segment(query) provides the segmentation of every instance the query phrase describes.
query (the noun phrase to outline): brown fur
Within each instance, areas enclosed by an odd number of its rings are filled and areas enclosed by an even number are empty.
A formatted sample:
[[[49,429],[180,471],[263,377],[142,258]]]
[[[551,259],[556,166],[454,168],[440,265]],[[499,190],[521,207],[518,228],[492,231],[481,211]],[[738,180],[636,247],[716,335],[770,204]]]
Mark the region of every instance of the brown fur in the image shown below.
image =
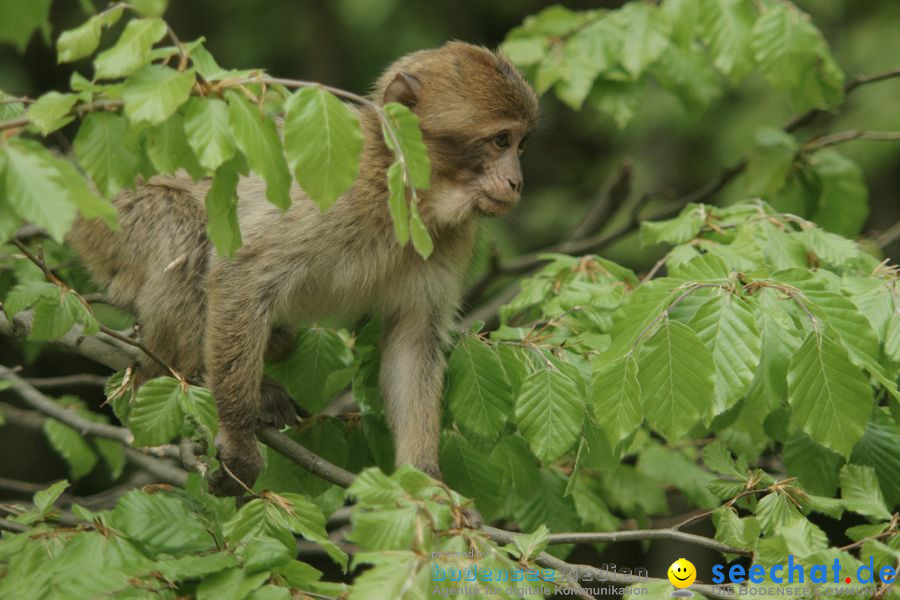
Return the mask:
[[[136,311],[146,342],[182,372],[203,375],[215,394],[221,427],[217,442],[221,460],[250,485],[262,465],[254,434],[259,419],[281,425],[284,421],[284,394],[269,391],[262,374],[267,346],[284,346],[284,327],[332,316],[354,317],[371,312],[383,319],[381,380],[389,423],[394,433],[398,464],[409,463],[437,476],[441,397],[445,362],[440,346],[461,296],[462,278],[472,253],[478,214],[500,214],[516,202],[522,189],[517,147],[538,118],[536,95],[507,60],[483,48],[453,41],[438,49],[415,52],[395,62],[378,81],[372,96],[377,103],[400,100],[418,114],[433,166],[430,191],[421,194],[421,209],[436,249],[427,261],[396,242],[386,202],[386,170],[393,160],[374,112],[363,108],[358,112],[366,139],[357,182],[329,211],[322,213],[296,185],[292,188],[292,206],[284,213],[266,201],[264,184],[255,177],[240,180],[238,213],[244,244],[232,260],[217,258],[206,237],[203,199],[210,183],[179,177],[158,177],[116,199],[122,230],[113,233],[96,221],[78,221],[69,239],[98,280],[107,286],[115,302]],[[227,478],[217,481],[221,492],[240,492]]]

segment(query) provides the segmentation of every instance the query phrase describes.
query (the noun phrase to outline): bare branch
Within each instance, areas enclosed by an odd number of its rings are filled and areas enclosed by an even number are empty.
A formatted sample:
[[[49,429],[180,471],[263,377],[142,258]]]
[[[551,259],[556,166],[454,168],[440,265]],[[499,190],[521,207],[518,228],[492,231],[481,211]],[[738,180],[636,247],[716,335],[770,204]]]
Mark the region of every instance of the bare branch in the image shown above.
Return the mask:
[[[884,248],[900,238],[900,221],[898,221],[892,226],[875,237],[875,242],[879,248]]]
[[[92,435],[115,440],[129,446],[134,439],[132,434],[128,429],[103,423],[93,422],[82,417],[75,412],[67,409],[45,396],[25,380],[17,375],[11,368],[0,365],[0,377],[10,382],[12,388],[22,400],[42,413],[55,419],[75,429],[83,435]]]
[[[264,426],[257,430],[257,435],[260,440],[290,460],[325,480],[343,487],[348,487],[355,478],[354,474],[325,460],[289,438],[284,434],[272,427]]]
[[[115,370],[120,370],[133,365],[137,362],[139,355],[135,349],[121,343],[118,339],[103,333],[99,333],[93,336],[85,335],[81,325],[76,324],[62,337],[48,343],[52,346],[59,347],[80,354]],[[24,337],[31,331],[33,320],[33,312],[29,310],[20,312],[10,321],[2,311],[0,311],[0,334],[12,337]]]
[[[748,550],[730,546],[709,538],[669,528],[657,529],[606,532],[578,532],[551,534],[548,541],[549,545],[580,543],[612,543],[629,541],[658,540],[672,540],[708,548],[723,553],[737,554],[744,556],[751,556],[752,552]]]
[[[96,386],[103,387],[107,381],[107,377],[101,375],[87,374],[74,374],[52,377],[30,378],[26,379],[29,384],[40,389],[53,389],[62,387],[81,386]]]
[[[0,530],[8,531],[14,533],[23,533],[29,530],[29,528],[16,522],[10,521],[6,519],[0,518]]]
[[[164,447],[153,449],[146,449],[146,452],[127,446],[125,450],[127,460],[162,481],[181,486],[185,484],[187,475],[185,471],[160,458],[155,457],[149,453],[155,450],[160,452],[160,456],[172,457],[174,448]],[[0,402],[0,409],[9,423],[13,423],[21,427],[37,430],[42,430],[46,418],[35,411],[24,410],[5,403]]]
[[[845,96],[861,86],[894,78],[900,77],[900,68],[896,68],[885,72],[869,75],[861,75],[854,78],[847,82],[844,87]],[[786,132],[791,133],[803,127],[811,122],[817,117],[827,112],[821,109],[813,109],[790,120],[783,128]]]
[[[661,581],[665,580],[621,573],[587,565],[568,563],[543,552],[534,559],[537,564],[550,568],[565,574],[567,578],[594,582],[599,581],[627,585]],[[698,584],[693,584],[692,589],[698,591],[704,595],[719,600],[733,600],[736,595],[723,592],[720,586],[713,586]],[[500,544],[513,543],[515,533],[487,526],[481,529],[494,541]]]
[[[900,141],[900,132],[896,131],[877,131],[855,130],[850,130],[821,136],[813,139],[803,145],[803,151],[808,152],[850,141],[857,140],[884,141]]]

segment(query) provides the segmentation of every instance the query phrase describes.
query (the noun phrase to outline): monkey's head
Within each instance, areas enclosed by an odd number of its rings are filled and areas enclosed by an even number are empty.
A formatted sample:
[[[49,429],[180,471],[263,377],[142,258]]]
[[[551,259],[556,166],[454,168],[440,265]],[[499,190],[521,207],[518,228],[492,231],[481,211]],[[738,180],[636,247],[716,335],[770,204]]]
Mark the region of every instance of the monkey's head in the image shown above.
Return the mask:
[[[426,216],[440,223],[451,224],[460,222],[477,213],[495,215],[504,213],[517,203],[523,188],[523,177],[519,161],[529,134],[536,126],[539,113],[538,100],[533,90],[511,63],[504,57],[485,48],[461,42],[450,42],[441,47],[412,53],[395,62],[378,80],[373,98],[381,103],[400,102],[417,114],[432,163],[431,189],[422,208]]]

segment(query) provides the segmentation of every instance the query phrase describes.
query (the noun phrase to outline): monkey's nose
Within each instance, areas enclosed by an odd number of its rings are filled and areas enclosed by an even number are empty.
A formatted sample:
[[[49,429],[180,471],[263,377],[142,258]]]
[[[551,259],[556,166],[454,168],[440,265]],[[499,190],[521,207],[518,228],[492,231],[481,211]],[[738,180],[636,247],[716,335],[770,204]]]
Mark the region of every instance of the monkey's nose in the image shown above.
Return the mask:
[[[519,193],[521,192],[522,184],[523,183],[521,179],[516,179],[506,178],[509,184],[511,189],[515,192]]]

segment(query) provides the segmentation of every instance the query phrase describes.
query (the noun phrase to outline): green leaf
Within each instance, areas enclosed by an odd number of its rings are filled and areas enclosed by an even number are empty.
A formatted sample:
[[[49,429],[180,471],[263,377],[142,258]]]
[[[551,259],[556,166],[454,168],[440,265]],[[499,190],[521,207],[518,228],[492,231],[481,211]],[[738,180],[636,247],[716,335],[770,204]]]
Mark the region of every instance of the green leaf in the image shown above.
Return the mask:
[[[299,184],[323,212],[353,185],[358,173],[358,164],[363,148],[364,139],[358,119],[351,109],[331,93],[318,86],[300,90],[287,101],[284,128],[285,152]]]
[[[647,329],[660,315],[683,291],[680,286],[683,282],[678,279],[668,278],[654,279],[639,286],[628,298],[617,313],[617,317],[611,332],[612,344],[604,356],[619,357],[630,351],[639,341],[640,337],[645,334]]]
[[[34,32],[39,29],[48,27],[48,19],[51,0],[0,0],[0,13],[3,17],[0,21],[0,41],[13,43],[19,52],[24,52]]]
[[[859,235],[869,215],[868,192],[860,167],[854,162],[833,151],[823,150],[815,154],[812,160],[821,188],[814,211],[810,214],[810,219],[826,230],[851,238]]]
[[[761,532],[760,524],[755,517],[740,518],[734,508],[722,506],[714,510],[712,516],[716,531],[715,539],[733,547],[754,550]]]
[[[492,348],[471,335],[464,335],[452,353],[449,361],[447,402],[454,417],[464,429],[492,441],[498,437],[512,410],[514,402],[511,388],[506,378],[499,358]]]
[[[188,102],[186,107],[184,125],[188,140],[202,166],[210,170],[215,170],[224,162],[234,156],[235,148],[235,143],[229,122],[229,115],[228,106],[224,101],[213,98],[191,98]]]
[[[841,267],[860,256],[860,250],[855,242],[844,237],[816,228],[811,228],[795,234],[809,247],[822,262],[830,266]]]
[[[688,110],[698,112],[705,110],[722,92],[721,77],[710,63],[707,55],[698,49],[687,50],[676,47],[669,47],[659,58],[652,72],[661,85],[677,96]]]
[[[520,559],[528,560],[544,551],[548,543],[550,530],[543,524],[530,534],[524,533],[514,535],[513,543],[518,553]]]
[[[28,339],[35,341],[47,341],[57,339],[68,333],[76,321],[79,315],[78,305],[79,301],[70,293],[61,294],[54,300],[41,300],[36,304],[34,312],[34,319]]]
[[[404,184],[402,166],[399,162],[394,162],[389,168],[387,173],[389,194],[388,203],[397,241],[402,247],[408,243],[410,236],[410,218],[406,187]]]
[[[144,141],[146,153],[158,172],[173,174],[182,169],[188,172],[193,179],[199,179],[204,173],[189,144],[185,131],[183,117],[176,113],[162,123],[145,131]]]
[[[746,480],[748,477],[746,461],[739,458],[736,462],[727,447],[719,440],[717,440],[706,446],[703,451],[703,462],[709,469],[717,473],[730,476],[740,480]]]
[[[528,376],[522,385],[516,405],[515,414],[517,425],[536,456],[545,462],[550,462],[558,458],[571,448],[578,436],[584,416],[584,406],[576,383],[565,374],[553,368],[542,368]]]
[[[366,570],[356,578],[348,596],[348,600],[379,600],[388,598],[399,600],[417,600],[426,598],[421,588],[425,582],[419,582],[419,572],[428,574],[428,570],[421,567],[418,556],[410,551],[395,551],[388,557],[379,553],[359,553],[354,556],[354,565],[363,562],[379,562],[376,566]]]
[[[631,120],[636,113],[644,94],[645,83],[643,79],[633,82],[624,82],[601,78],[595,81],[586,101],[592,107],[611,118],[620,129],[624,128]]]
[[[501,44],[500,51],[511,61],[517,66],[522,67],[530,66],[539,63],[544,56],[548,45],[546,39],[536,36],[534,37],[528,37],[508,39]]]
[[[58,286],[46,281],[32,281],[26,280],[17,284],[7,295],[3,302],[3,309],[9,318],[13,318],[21,311],[41,301],[49,302],[60,301],[61,290]]]
[[[638,368],[634,358],[629,355],[608,363],[601,363],[595,360],[591,397],[594,413],[600,426],[614,446],[639,427],[643,420],[643,414],[640,399],[641,392],[637,377]]]
[[[134,444],[138,446],[151,446],[167,443],[180,431],[184,415],[180,399],[182,393],[181,384],[172,377],[160,377],[144,383],[139,389],[130,413],[129,426],[135,436]]]
[[[205,205],[208,218],[207,229],[207,234],[220,255],[231,259],[242,244],[242,238],[237,215],[237,186],[239,179],[239,160],[233,158],[219,166],[205,198]]]
[[[158,64],[151,64],[143,67],[127,79],[122,89],[122,98],[125,104],[124,112],[133,123],[144,122],[154,124],[161,123],[167,119],[183,104],[187,101],[194,83],[194,70],[178,71]]]
[[[748,195],[770,196],[778,192],[784,185],[792,167],[795,156],[799,148],[797,141],[793,136],[783,130],[767,126],[759,129],[756,134],[756,146],[751,154],[743,177]]]
[[[43,429],[51,446],[65,459],[69,466],[70,479],[77,480],[89,474],[95,466],[98,459],[97,455],[85,439],[74,429],[54,419],[45,419]]]
[[[161,17],[167,8],[168,0],[128,0],[128,4],[133,7],[136,12],[145,17]]]
[[[92,17],[78,27],[64,32],[57,39],[58,61],[62,63],[71,62],[90,55],[94,53],[99,45],[103,27],[110,27],[118,21],[125,9],[119,5],[104,11]]]
[[[900,433],[893,419],[887,414],[881,410],[876,410],[867,425],[864,435],[856,445],[851,456],[851,463],[865,465],[873,467],[878,477],[879,483],[888,506],[895,506],[900,504],[900,461],[900,455],[897,451],[900,446]]]
[[[421,256],[426,259],[430,256],[433,250],[433,242],[420,214],[416,204],[410,204],[410,228],[413,245],[417,253]]]
[[[896,363],[900,363],[900,311],[893,314],[889,320],[884,341],[884,349],[886,356]]]
[[[732,407],[748,390],[760,361],[761,347],[760,334],[756,327],[753,313],[747,302],[738,296],[728,293],[723,293],[712,298],[700,307],[689,324],[712,354],[715,372],[714,414],[719,414]]]
[[[68,114],[78,99],[74,94],[62,94],[55,91],[51,91],[43,95],[29,106],[27,114],[33,128],[44,136],[62,127],[74,119]]]
[[[64,234],[69,230],[76,216],[76,208],[69,200],[67,191],[60,180],[60,175],[51,161],[47,160],[47,151],[37,143],[29,140],[14,139],[9,141],[0,148],[0,157],[6,165],[3,181],[5,185],[0,194],[17,215],[37,225],[45,228],[55,240],[62,242]]]
[[[645,415],[649,424],[667,438],[672,440],[682,437],[693,425],[708,420],[713,408],[714,380],[714,362],[709,351],[697,335],[687,325],[665,318],[656,333],[643,344],[643,348],[638,360],[638,374]]]
[[[419,126],[419,118],[405,106],[399,103],[391,102],[384,106],[385,114],[397,139],[395,143],[394,137],[385,129],[384,138],[389,148],[397,154],[397,141],[403,154],[405,167],[412,181],[405,181],[407,185],[411,184],[417,189],[425,190],[429,188],[431,165]]]
[[[490,457],[473,446],[468,440],[458,433],[446,433],[443,437],[440,453],[440,465],[443,476],[448,485],[462,494],[476,499],[478,509],[485,514],[493,514],[502,499],[498,471]]]
[[[47,514],[52,508],[54,504],[62,494],[70,485],[67,480],[61,480],[34,494],[33,501],[37,510],[43,514]]]
[[[111,197],[124,187],[132,185],[138,172],[140,160],[140,150],[136,137],[130,130],[124,117],[113,113],[103,112],[88,114],[83,121],[74,141],[74,150],[81,166],[90,174],[101,193]]]
[[[839,104],[843,98],[843,74],[831,55],[821,34],[810,21],[809,17],[794,5],[780,2],[768,5],[753,27],[752,44],[755,57],[760,69],[772,85],[778,88],[792,91],[794,100],[799,110],[805,110],[816,107],[825,108]]]
[[[142,18],[129,21],[116,44],[98,55],[94,62],[96,78],[101,79],[110,79],[128,76],[150,62],[152,46],[166,35],[167,30],[165,22],[158,18]]]
[[[817,443],[803,432],[798,432],[785,443],[783,450],[783,460],[788,474],[797,477],[805,489],[814,494],[831,497],[835,494],[838,484],[838,472],[845,461],[841,456]]]
[[[706,215],[706,210],[702,205],[688,204],[678,216],[672,219],[661,221],[642,221],[640,233],[642,245],[648,246],[665,242],[672,244],[681,244],[692,240],[698,235],[705,221]]]
[[[667,48],[669,44],[669,24],[662,16],[657,6],[641,2],[625,4],[619,11],[619,17],[625,27],[624,42],[621,61],[622,65],[634,80],[638,79],[645,69],[657,60]]]
[[[376,511],[354,511],[351,516],[352,528],[350,540],[366,550],[402,550],[410,548],[416,541],[417,528],[421,526],[418,517],[418,507],[414,505],[399,507],[381,507]]]
[[[126,461],[126,457],[124,447],[120,442],[114,440],[99,438],[93,439],[93,445],[97,452],[102,458],[108,469],[109,475],[112,480],[117,480],[121,475],[124,469]]]
[[[862,435],[873,404],[872,390],[862,372],[851,363],[846,350],[829,337],[812,331],[792,358],[788,371],[788,399],[793,411],[792,419],[815,440],[845,457]]]
[[[121,497],[109,517],[110,525],[142,546],[151,556],[160,553],[176,554],[202,551],[214,548],[216,541],[207,527],[195,513],[179,498],[166,492],[146,493],[139,490],[134,490]]]
[[[75,204],[82,216],[87,219],[99,218],[103,220],[111,230],[118,230],[118,217],[116,209],[110,201],[97,196],[96,192],[82,173],[78,171],[72,163],[67,160],[59,158],[49,153],[45,153],[45,158],[54,165],[59,174],[60,181],[67,191],[71,202]]]
[[[250,104],[245,98],[235,91],[227,91],[226,96],[229,106],[229,122],[237,145],[247,159],[249,166],[266,181],[266,198],[284,211],[291,205],[290,189],[291,178],[274,121],[270,117],[261,115],[257,107]]]
[[[328,376],[334,372],[348,367],[352,360],[352,354],[340,336],[329,330],[321,328],[311,328],[299,335],[295,350],[283,360],[272,363],[267,369],[267,373],[283,384],[294,398],[305,408],[313,413],[320,412],[338,390],[328,389]]]
[[[204,428],[209,432],[209,439],[211,442],[217,433],[219,421],[214,400],[211,391],[206,388],[192,385],[188,385],[186,391],[179,386],[181,393],[179,397],[180,405],[185,414],[193,418]]]
[[[840,470],[841,497],[847,509],[868,517],[880,520],[888,520],[892,517],[879,487],[875,469],[866,466],[847,464]]]
[[[714,58],[714,65],[734,82],[744,77],[753,67],[753,57],[750,44],[751,32],[755,18],[756,11],[751,0],[700,0],[699,15],[700,36],[707,44]]]

